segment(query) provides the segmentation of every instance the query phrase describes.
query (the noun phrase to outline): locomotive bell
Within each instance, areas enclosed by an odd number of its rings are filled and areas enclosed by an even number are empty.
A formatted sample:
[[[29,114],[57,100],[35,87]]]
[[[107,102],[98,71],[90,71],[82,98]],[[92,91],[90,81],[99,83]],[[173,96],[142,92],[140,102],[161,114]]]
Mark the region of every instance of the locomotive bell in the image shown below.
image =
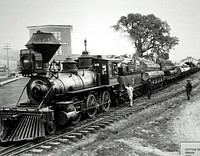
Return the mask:
[[[42,54],[43,58],[43,63],[45,63],[49,62],[60,46],[61,45],[58,40],[54,37],[52,33],[44,33],[40,31],[37,31],[37,33],[34,33],[28,42],[25,46],[29,49],[33,49],[38,52]]]

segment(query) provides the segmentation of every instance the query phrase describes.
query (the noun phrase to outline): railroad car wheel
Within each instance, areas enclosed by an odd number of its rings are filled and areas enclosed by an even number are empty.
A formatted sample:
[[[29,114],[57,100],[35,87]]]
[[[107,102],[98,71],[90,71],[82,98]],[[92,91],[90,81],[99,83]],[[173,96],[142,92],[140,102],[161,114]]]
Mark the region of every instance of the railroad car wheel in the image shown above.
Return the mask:
[[[110,106],[111,99],[110,101],[110,95],[108,91],[104,91],[101,97],[101,105],[102,103],[101,107],[102,111],[106,111],[105,112],[109,110]]]
[[[89,94],[87,98],[86,105],[86,110],[87,108],[86,114],[89,116],[87,117],[93,118],[97,112],[97,103],[96,98],[93,94]]]
[[[75,125],[79,123],[82,117],[82,113],[80,112],[78,114],[77,118],[70,122]],[[78,102],[79,101],[77,97],[74,97],[72,99],[73,102]],[[76,109],[76,108],[75,108]],[[77,110],[76,110],[77,111]]]
[[[46,124],[46,133],[51,135],[54,134],[54,133],[56,129],[56,125],[55,121],[47,121]]]

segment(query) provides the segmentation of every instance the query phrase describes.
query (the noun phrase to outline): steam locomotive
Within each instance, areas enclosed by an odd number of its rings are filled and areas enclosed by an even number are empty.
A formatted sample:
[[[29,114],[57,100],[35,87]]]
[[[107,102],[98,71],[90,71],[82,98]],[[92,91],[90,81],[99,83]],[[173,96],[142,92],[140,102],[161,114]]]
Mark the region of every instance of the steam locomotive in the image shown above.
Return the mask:
[[[66,126],[69,124],[77,124],[81,119],[83,115],[93,118],[98,111],[109,111],[110,105],[126,101],[127,94],[123,86],[129,84],[134,87],[134,92],[135,96],[143,95],[143,84],[147,79],[151,79],[154,88],[163,86],[165,82],[178,77],[182,73],[181,68],[169,68],[164,71],[160,69],[160,66],[152,69],[155,71],[148,71],[147,69],[149,65],[144,66],[143,72],[137,70],[134,62],[124,63],[122,59],[105,59],[100,56],[92,56],[85,50],[76,62],[70,58],[67,58],[62,62],[50,61],[59,47],[60,47],[60,43],[55,39],[52,33],[43,33],[39,31],[36,34],[35,32],[26,45],[27,49],[22,49],[20,52],[20,66],[22,75],[30,78],[22,93],[27,92],[28,100],[24,102],[17,102],[16,107],[4,108],[0,108],[0,142],[8,142],[26,140],[32,140],[36,138],[44,137],[48,134],[53,134],[58,126]]]

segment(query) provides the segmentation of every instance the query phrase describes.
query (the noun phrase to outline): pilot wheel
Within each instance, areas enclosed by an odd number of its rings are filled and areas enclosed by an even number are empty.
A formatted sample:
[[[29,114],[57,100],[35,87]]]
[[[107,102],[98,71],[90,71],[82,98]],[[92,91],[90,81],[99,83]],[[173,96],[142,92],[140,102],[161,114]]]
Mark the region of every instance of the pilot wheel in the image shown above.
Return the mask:
[[[53,121],[47,121],[46,124],[46,133],[51,135],[54,134],[55,130],[56,132],[56,124],[55,120]]]

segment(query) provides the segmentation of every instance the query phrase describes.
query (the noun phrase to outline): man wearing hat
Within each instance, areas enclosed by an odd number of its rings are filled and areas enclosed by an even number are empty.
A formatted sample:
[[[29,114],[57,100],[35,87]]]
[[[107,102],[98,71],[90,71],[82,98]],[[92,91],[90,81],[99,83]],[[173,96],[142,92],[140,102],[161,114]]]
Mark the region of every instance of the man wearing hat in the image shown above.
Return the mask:
[[[186,89],[187,99],[190,100],[190,94],[192,89],[192,85],[189,79],[188,78],[187,83],[185,87]]]

